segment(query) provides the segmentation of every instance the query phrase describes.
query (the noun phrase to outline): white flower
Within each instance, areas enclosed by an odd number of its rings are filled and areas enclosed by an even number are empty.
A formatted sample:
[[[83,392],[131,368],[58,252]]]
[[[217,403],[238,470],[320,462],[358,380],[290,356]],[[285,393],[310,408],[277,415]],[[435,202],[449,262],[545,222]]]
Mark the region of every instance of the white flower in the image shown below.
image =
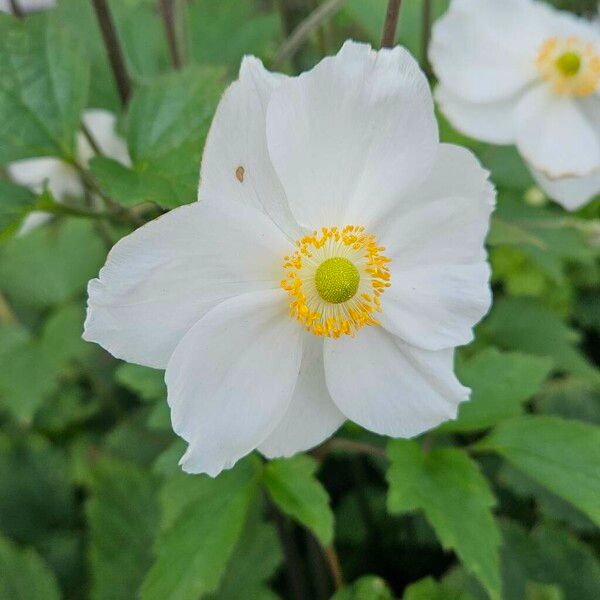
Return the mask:
[[[17,0],[17,4],[22,11],[26,13],[47,9],[55,6],[57,0]],[[0,0],[0,12],[11,13],[13,12],[10,0]]]
[[[600,191],[600,31],[593,23],[532,0],[453,0],[449,12],[434,25],[429,57],[440,82],[435,96],[446,116],[458,129],[475,138],[497,144],[516,144],[541,186],[567,209],[576,209]]]
[[[60,202],[70,197],[77,197],[83,195],[84,187],[78,172],[74,167],[58,158],[48,157],[44,157],[17,161],[7,165],[7,173],[15,183],[28,187],[37,193],[41,193],[46,184],[56,200]],[[112,113],[99,109],[91,109],[84,112],[82,119],[85,126],[104,155],[119,161],[126,166],[130,165],[130,160],[125,142],[116,132],[116,118]],[[86,166],[95,153],[86,136],[81,132],[76,135],[76,156],[82,166]],[[40,212],[34,212],[27,216],[20,232],[24,233],[48,219],[48,213]]]
[[[323,59],[314,69],[294,79],[268,73],[256,58],[244,58],[238,79],[221,99],[206,145],[201,171],[200,202],[176,209],[139,229],[116,244],[98,278],[91,281],[84,338],[99,343],[117,357],[156,368],[165,368],[173,427],[190,445],[181,462],[185,471],[217,474],[257,447],[267,457],[288,456],[324,441],[348,418],[373,431],[391,436],[412,437],[456,415],[458,404],[469,396],[453,374],[453,348],[472,340],[472,327],[487,311],[490,303],[489,272],[483,244],[495,196],[486,174],[469,151],[440,143],[428,83],[411,56],[403,49],[374,51],[368,46],[347,41],[337,56]]]

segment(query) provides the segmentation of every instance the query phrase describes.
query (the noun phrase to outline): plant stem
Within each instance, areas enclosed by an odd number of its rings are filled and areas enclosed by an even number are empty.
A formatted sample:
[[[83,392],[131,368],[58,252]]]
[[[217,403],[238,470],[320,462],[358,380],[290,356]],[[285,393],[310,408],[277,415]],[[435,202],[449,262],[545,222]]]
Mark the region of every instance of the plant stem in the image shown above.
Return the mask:
[[[176,0],[159,0],[159,8],[163,21],[173,67],[178,70],[182,67],[182,60],[178,44],[178,40],[176,22],[176,17],[177,9],[175,4]]]
[[[23,18],[25,15],[18,1],[19,0],[9,0],[9,4],[13,15],[19,18]]]
[[[81,130],[89,144],[92,149],[96,155],[100,156],[104,155],[100,147],[90,131],[84,123],[83,120],[80,125]]]
[[[334,587],[337,592],[344,584],[344,580],[338,555],[333,544],[323,548],[325,558],[332,576]]]
[[[129,100],[131,93],[131,81],[125,65],[124,56],[120,45],[113,18],[108,5],[107,0],[91,0],[94,8],[101,31],[104,43],[115,79],[122,104],[125,105]]]
[[[313,453],[313,456],[319,460],[323,460],[330,452],[337,450],[348,451],[354,453],[368,454],[377,458],[385,458],[387,457],[385,449],[368,443],[339,438],[334,438],[327,442]]]
[[[431,29],[431,0],[423,0],[422,13],[422,42],[421,55],[422,67],[427,76],[430,77],[432,76],[430,64],[428,58],[428,51]]]
[[[303,20],[291,33],[281,46],[276,55],[274,62],[274,66],[278,66],[295,55],[312,32],[319,27],[322,23],[335,14],[345,0],[328,0],[320,5]]]
[[[382,34],[381,45],[382,48],[390,48],[394,46],[400,8],[402,0],[389,0]]]

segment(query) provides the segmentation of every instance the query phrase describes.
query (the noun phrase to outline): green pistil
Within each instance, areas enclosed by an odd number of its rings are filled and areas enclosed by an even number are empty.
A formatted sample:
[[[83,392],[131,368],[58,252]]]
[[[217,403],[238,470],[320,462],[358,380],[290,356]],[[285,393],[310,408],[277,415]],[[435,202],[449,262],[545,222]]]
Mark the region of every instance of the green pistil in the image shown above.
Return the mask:
[[[358,289],[360,278],[359,272],[352,262],[345,258],[336,257],[325,260],[318,268],[315,277],[315,282],[316,288],[321,298],[327,302],[337,304],[350,300],[356,293]]]
[[[569,51],[562,54],[556,61],[556,67],[560,70],[562,74],[568,77],[575,76],[579,72],[581,65],[581,59],[578,53],[571,51]]]

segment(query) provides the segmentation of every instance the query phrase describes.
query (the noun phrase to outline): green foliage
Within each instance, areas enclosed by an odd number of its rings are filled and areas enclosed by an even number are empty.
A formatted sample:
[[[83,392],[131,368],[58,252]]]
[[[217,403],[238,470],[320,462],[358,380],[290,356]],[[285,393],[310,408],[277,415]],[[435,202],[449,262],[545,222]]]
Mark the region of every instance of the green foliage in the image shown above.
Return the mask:
[[[458,368],[458,374],[462,383],[472,389],[471,399],[460,406],[458,419],[443,426],[445,431],[471,431],[487,428],[507,418],[521,414],[523,410],[522,405],[536,393],[551,370],[552,360],[516,353],[502,353],[493,348],[488,348]]]
[[[36,196],[28,189],[0,179],[0,242],[12,236],[17,232],[25,217],[34,207],[36,203]]]
[[[146,401],[155,401],[166,397],[166,386],[164,380],[164,374],[162,371],[132,364],[124,363],[115,372],[115,378],[117,382],[127,388],[132,392],[138,394],[140,398]]]
[[[89,74],[85,48],[54,18],[27,19],[24,23],[0,13],[0,140],[0,165],[15,160],[36,156],[58,156],[69,157],[73,155],[75,133],[79,127],[81,113],[87,101]]]
[[[0,598],[15,600],[59,600],[61,596],[55,577],[36,552],[30,549],[20,549],[6,539],[0,536]]]
[[[600,462],[600,428],[574,421],[570,421],[548,416],[526,416],[500,424],[488,437],[477,444],[480,450],[492,450],[499,453],[517,467],[558,495],[566,499],[588,515],[596,524],[600,523],[600,506],[598,502],[600,495],[600,478],[598,474],[598,466]]]
[[[163,513],[162,530],[156,543],[157,559],[148,573],[141,589],[141,597],[145,600],[174,598],[194,600],[200,596],[217,590],[227,564],[241,535],[249,508],[258,488],[259,474],[254,461],[248,459],[215,480],[205,476],[192,478],[178,474],[166,483],[162,493]]]
[[[501,598],[499,553],[500,535],[491,510],[496,502],[485,478],[474,461],[463,451],[458,449],[437,449],[425,454],[416,442],[405,440],[398,440],[388,443],[388,455],[391,463],[387,475],[389,486],[388,506],[391,513],[402,513],[415,510],[423,510],[427,519],[434,528],[444,547],[455,550],[465,566],[477,576],[486,587],[492,598]]]
[[[92,579],[91,597],[95,600],[124,600],[134,597],[153,558],[152,550],[158,529],[159,511],[156,481],[152,476],[134,465],[104,459],[94,465],[90,497],[86,509],[90,532],[90,559]]]
[[[274,460],[266,465],[264,473],[264,482],[271,497],[281,510],[313,531],[322,544],[326,546],[331,543],[333,536],[333,515],[329,506],[329,497],[326,491],[315,477],[318,466],[314,460],[304,455],[299,455],[289,459]]]
[[[384,580],[375,576],[363,576],[351,585],[345,587],[334,594],[331,600],[393,600],[393,596]]]
[[[450,584],[436,582],[433,578],[429,577],[409,586],[404,593],[403,600],[474,600],[468,591],[453,589]]]

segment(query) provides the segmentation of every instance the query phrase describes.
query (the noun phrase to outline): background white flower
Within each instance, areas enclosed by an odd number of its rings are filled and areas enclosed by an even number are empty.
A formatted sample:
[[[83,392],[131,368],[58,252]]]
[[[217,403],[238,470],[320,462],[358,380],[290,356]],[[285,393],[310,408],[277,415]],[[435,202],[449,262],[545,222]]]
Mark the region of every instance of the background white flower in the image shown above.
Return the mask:
[[[23,12],[33,12],[53,7],[56,5],[56,0],[17,0],[19,6]],[[12,13],[13,12],[10,0],[0,0],[0,12]]]
[[[173,427],[190,445],[181,462],[185,471],[217,474],[257,447],[267,457],[286,456],[310,448],[327,438],[348,418],[373,431],[391,436],[412,437],[453,417],[470,392],[459,383],[453,372],[454,347],[471,341],[473,327],[490,306],[489,271],[483,244],[495,195],[486,173],[468,150],[439,143],[428,82],[405,49],[374,51],[368,46],[347,41],[337,56],[324,59],[312,70],[294,79],[268,73],[257,59],[245,58],[238,79],[225,93],[212,124],[203,157],[199,203],[178,208],[139,229],[115,245],[97,279],[91,280],[84,338],[99,343],[117,357],[156,368],[165,368]]]
[[[430,48],[430,59],[440,82],[435,95],[444,113],[456,128],[477,139],[498,144],[516,144],[538,182],[546,192],[568,209],[576,209],[600,191],[600,98],[597,93],[600,80],[600,31],[593,23],[532,0],[453,0],[449,10],[434,26]]]
[[[81,196],[84,192],[83,184],[77,171],[74,167],[58,158],[50,157],[44,157],[17,161],[7,165],[7,173],[15,183],[28,187],[37,193],[41,193],[46,184],[56,200],[60,202],[69,197]],[[107,110],[91,109],[84,112],[82,119],[85,126],[104,155],[119,161],[128,167],[131,163],[126,144],[116,131],[116,116]],[[76,156],[82,166],[86,166],[95,153],[87,138],[83,133],[79,131],[76,142]],[[21,234],[50,218],[47,212],[33,212],[27,216],[21,229]]]

